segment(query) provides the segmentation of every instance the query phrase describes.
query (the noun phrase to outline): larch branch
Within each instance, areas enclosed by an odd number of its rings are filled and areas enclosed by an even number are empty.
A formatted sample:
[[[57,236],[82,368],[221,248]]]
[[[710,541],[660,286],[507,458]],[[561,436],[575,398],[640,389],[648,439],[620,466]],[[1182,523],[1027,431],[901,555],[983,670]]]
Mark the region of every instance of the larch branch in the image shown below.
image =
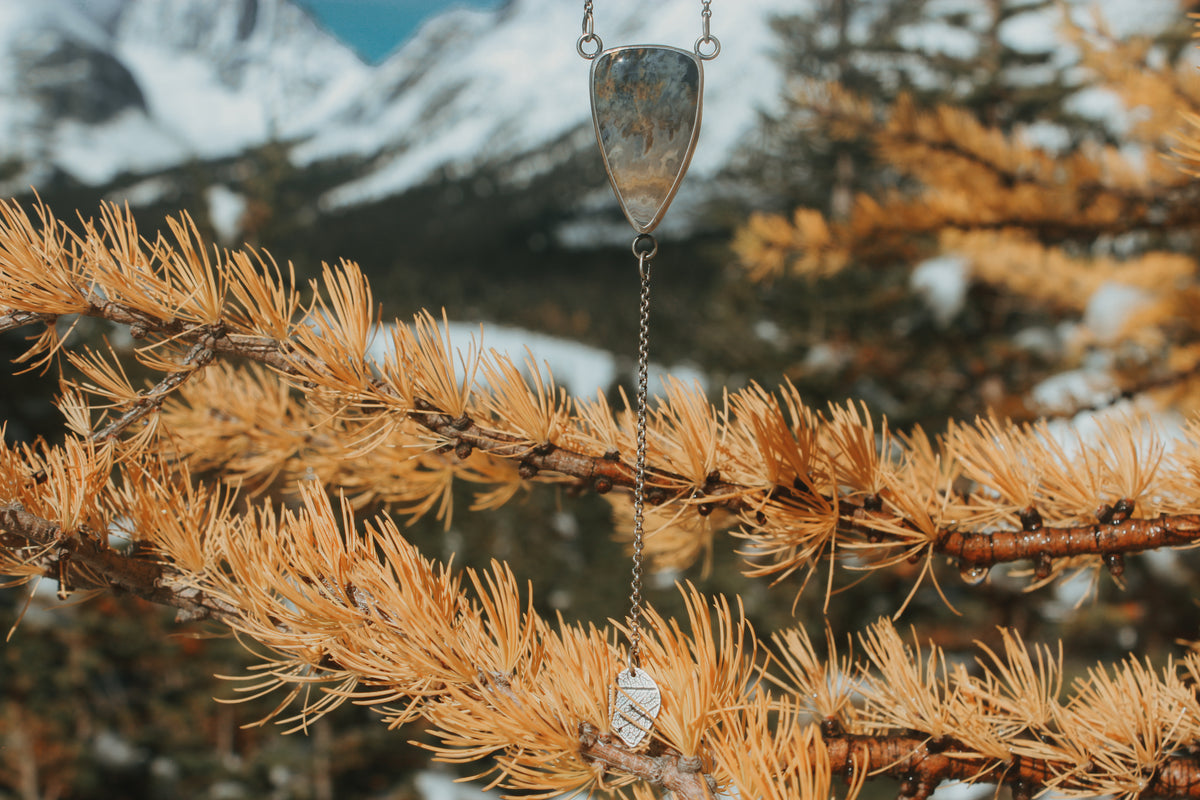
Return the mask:
[[[179,387],[213,359],[212,352],[201,343],[196,343],[181,362],[179,370],[169,374],[157,384],[138,398],[128,410],[93,435],[93,441],[102,442],[117,437],[136,422],[144,418],[161,406],[166,396]]]
[[[708,778],[702,771],[701,760],[697,758],[686,758],[673,754],[653,755],[633,751],[612,741],[610,737],[601,735],[590,725],[584,724],[580,726],[581,754],[585,759],[627,775],[635,775],[654,786],[669,790],[677,800],[712,800],[715,796]]]
[[[31,324],[40,323],[52,325],[57,318],[52,314],[14,310],[0,314],[0,333],[1,333]]]
[[[105,534],[88,531],[66,532],[57,524],[30,512],[19,501],[0,505],[0,545],[40,571],[43,576],[60,582],[60,590],[91,589],[124,592],[153,603],[179,609],[181,619],[197,619],[208,618],[227,623],[241,616],[239,610],[189,585],[183,576],[163,561],[123,553],[108,546]]]
[[[926,800],[938,785],[947,781],[970,781],[1009,786],[1017,798],[1030,798],[1038,794],[1054,776],[1063,772],[1047,760],[1016,755],[1005,761],[973,754],[950,737],[932,737],[913,732],[883,732],[875,734],[854,734],[838,731],[825,732],[823,736],[834,774],[853,779],[857,770],[867,769],[871,777],[883,775],[902,781],[901,796],[913,800]],[[1200,762],[1193,754],[1181,752],[1166,756],[1148,780],[1140,796],[1195,800],[1200,797]],[[1068,780],[1055,786],[1065,791],[1072,788]]]
[[[51,579],[61,580],[65,569],[73,588],[125,591],[147,601],[180,609],[182,619],[210,618],[225,623],[237,622],[242,612],[190,585],[168,562],[114,551],[93,531],[64,532],[58,525],[31,512],[18,502],[0,506],[0,544],[12,552],[27,554],[26,562]],[[974,752],[951,737],[931,736],[915,731],[888,729],[868,734],[844,732],[836,722],[826,720],[821,729],[833,772],[852,780],[866,769],[868,778],[887,776],[902,781],[901,796],[915,800],[925,800],[942,781],[963,780],[1007,785],[1020,797],[1031,798],[1052,780],[1057,788],[1071,789],[1071,776],[1062,777],[1073,766],[1022,755],[1001,760]],[[632,751],[585,723],[579,727],[580,757],[616,774],[634,777],[674,793],[681,800],[712,800],[712,779],[703,772],[703,760],[673,753]],[[1200,762],[1190,750],[1167,753],[1147,781],[1141,796],[1200,800]],[[1116,525],[1145,521],[1127,520]]]
[[[49,579],[68,582],[71,590],[102,590],[124,592],[153,603],[179,609],[179,621],[209,619],[228,624],[234,623],[243,616],[241,610],[191,585],[167,561],[140,557],[112,549],[96,533],[88,531],[65,532],[60,526],[29,511],[19,502],[0,506],[0,546],[19,556],[24,555],[26,564],[38,568],[41,574]],[[614,772],[640,779],[673,792],[679,800],[711,800],[713,796],[698,759],[688,759],[669,753],[653,756],[629,750],[585,723],[580,726],[581,757]],[[358,595],[351,587],[347,593],[357,605]]]
[[[1002,530],[983,533],[972,533],[949,530],[942,533],[935,542],[935,551],[956,558],[962,567],[990,567],[998,563],[1029,559],[1036,561],[1085,555],[1112,557],[1166,547],[1194,546],[1200,539],[1200,515],[1163,515],[1152,519],[1133,518],[1087,525],[1063,526],[1039,526],[1019,531]]]
[[[943,528],[928,536],[931,551],[957,559],[962,569],[978,568],[1031,559],[1042,576],[1053,560],[1085,555],[1102,556],[1115,575],[1121,573],[1123,555],[1164,547],[1190,546],[1200,541],[1200,515],[1161,516],[1153,519],[1136,519],[1126,515],[1089,524],[1026,527],[1022,530],[963,531]],[[152,411],[167,393],[183,383],[208,356],[243,357],[259,362],[296,381],[327,374],[330,370],[320,359],[295,347],[290,340],[228,331],[224,324],[198,324],[154,317],[121,302],[92,297],[87,314],[130,326],[137,339],[153,335],[193,345],[182,371],[169,375],[98,436],[109,435]],[[521,477],[528,480],[544,472],[575,479],[578,489],[605,493],[615,488],[632,489],[634,470],[615,453],[591,454],[547,442],[534,444],[516,435],[487,427],[468,416],[451,417],[418,396],[405,414],[464,459],[475,450],[521,462]],[[766,522],[765,502],[838,504],[838,530],[883,543],[896,540],[888,531],[897,527],[917,530],[916,526],[859,498],[814,497],[807,489],[791,486],[751,487],[723,480],[716,472],[700,487],[674,472],[651,467],[647,471],[648,503],[682,502],[695,506],[699,513],[718,506],[739,514],[756,516],[760,525]],[[51,322],[50,315],[11,312],[2,318],[22,324]],[[374,381],[371,390],[387,396],[395,392],[385,381]]]

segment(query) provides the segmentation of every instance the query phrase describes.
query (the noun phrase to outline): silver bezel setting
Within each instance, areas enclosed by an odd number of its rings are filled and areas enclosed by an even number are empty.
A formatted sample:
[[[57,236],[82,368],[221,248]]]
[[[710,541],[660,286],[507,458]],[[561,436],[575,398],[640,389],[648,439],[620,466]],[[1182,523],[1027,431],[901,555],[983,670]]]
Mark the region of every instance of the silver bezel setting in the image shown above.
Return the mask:
[[[590,97],[594,131],[607,176],[623,212],[633,228],[640,234],[650,233],[659,225],[676,195],[689,168],[698,140],[702,120],[704,81],[703,59],[694,52],[667,45],[637,44],[609,48],[591,59]],[[596,88],[596,75],[601,61],[615,57],[622,52],[649,49],[675,52],[687,57],[695,64],[698,74],[696,110],[689,143],[673,182],[650,222],[643,225],[634,220],[628,209],[626,199],[622,195],[610,164],[601,131],[601,123],[597,113]]]

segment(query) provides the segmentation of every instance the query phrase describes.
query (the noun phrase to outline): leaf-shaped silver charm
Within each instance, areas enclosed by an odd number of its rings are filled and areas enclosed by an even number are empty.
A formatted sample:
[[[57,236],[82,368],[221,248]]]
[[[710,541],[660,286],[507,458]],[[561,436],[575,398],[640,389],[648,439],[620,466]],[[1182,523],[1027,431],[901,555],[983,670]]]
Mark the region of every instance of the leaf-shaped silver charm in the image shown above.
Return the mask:
[[[647,672],[639,668],[632,668],[619,673],[616,686],[611,693],[611,724],[613,730],[628,747],[635,747],[648,735],[661,708],[661,692],[656,683]]]

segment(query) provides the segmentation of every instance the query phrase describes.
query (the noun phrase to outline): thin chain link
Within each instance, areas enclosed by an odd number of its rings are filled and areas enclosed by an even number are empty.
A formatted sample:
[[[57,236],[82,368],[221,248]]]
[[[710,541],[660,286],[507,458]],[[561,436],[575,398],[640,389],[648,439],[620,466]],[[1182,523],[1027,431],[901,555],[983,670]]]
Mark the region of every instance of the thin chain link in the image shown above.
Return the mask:
[[[721,48],[720,40],[711,34],[711,19],[712,15],[711,4],[712,0],[702,0],[701,20],[702,24],[702,35],[696,40],[695,51],[702,60],[712,60],[720,54]]]
[[[587,35],[593,33],[594,29],[594,4],[593,0],[584,0],[584,14],[582,28],[583,35]],[[703,38],[706,42],[711,40],[710,22],[712,14],[711,7],[712,0],[702,0],[702,9],[701,13],[702,21]]]
[[[639,321],[638,369],[636,394],[637,412],[636,440],[637,444],[634,480],[634,544],[630,603],[630,642],[629,663],[631,671],[640,666],[642,597],[645,493],[645,482],[647,442],[647,409],[649,341],[650,281],[650,259],[654,253],[642,250],[638,255],[638,266],[641,279]]]
[[[585,0],[581,35],[577,41],[577,51],[581,57],[591,60],[600,54],[603,48],[602,40],[594,32],[593,0]]]
[[[594,0],[584,0],[584,9],[581,29],[582,33],[577,43],[577,50],[581,56],[587,59],[594,59],[603,48],[600,38],[594,31]],[[702,34],[697,40],[695,49],[701,59],[710,60],[719,55],[721,47],[719,40],[711,34],[712,0],[701,0],[702,8],[701,12]],[[596,49],[588,50],[593,43]],[[704,48],[710,48],[707,53]]]

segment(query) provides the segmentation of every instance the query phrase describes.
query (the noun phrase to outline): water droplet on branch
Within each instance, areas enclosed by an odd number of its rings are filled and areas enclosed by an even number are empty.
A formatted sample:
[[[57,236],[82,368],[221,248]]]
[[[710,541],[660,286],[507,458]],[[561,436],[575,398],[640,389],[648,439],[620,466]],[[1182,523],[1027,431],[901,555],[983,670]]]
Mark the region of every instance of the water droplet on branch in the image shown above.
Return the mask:
[[[986,579],[990,570],[988,566],[968,563],[961,566],[960,571],[960,576],[967,585],[974,586],[978,585]]]

